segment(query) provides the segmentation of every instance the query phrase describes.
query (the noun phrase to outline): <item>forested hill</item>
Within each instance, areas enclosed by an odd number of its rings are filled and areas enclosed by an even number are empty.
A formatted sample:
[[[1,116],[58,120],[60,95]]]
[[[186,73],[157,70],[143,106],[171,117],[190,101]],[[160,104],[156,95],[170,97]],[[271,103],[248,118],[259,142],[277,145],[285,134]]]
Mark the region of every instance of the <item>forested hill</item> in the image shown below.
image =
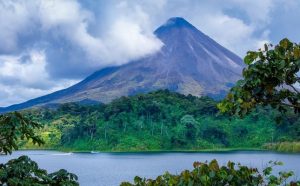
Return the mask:
[[[291,114],[282,121],[286,125],[281,125],[274,122],[277,115],[275,111],[268,109],[260,109],[243,119],[233,118],[223,115],[218,114],[215,101],[209,98],[205,97],[198,98],[191,95],[187,96],[165,90],[145,94],[141,94],[130,97],[122,97],[106,105],[86,106],[80,105],[73,103],[64,104],[56,109],[34,109],[24,112],[34,120],[42,122],[45,126],[43,130],[39,131],[46,140],[47,147],[54,148],[60,148],[74,150],[129,151],[164,150],[195,150],[223,148],[258,148],[267,143],[283,140],[295,140],[299,138],[300,119]]]

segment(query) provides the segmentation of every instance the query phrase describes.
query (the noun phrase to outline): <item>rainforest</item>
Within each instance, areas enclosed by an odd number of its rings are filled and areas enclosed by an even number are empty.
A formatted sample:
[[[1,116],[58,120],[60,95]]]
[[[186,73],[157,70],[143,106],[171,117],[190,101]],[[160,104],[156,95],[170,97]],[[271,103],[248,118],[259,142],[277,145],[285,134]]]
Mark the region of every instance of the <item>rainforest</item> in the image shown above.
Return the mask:
[[[184,95],[166,90],[160,90],[154,92],[132,96],[119,98],[108,104],[95,104],[68,103],[57,106],[47,107],[27,110],[23,112],[26,116],[43,124],[43,128],[38,131],[46,142],[46,143],[38,148],[72,151],[185,151],[222,150],[247,149],[271,149],[283,151],[299,151],[299,143],[291,143],[300,139],[300,119],[293,112],[283,115],[271,108],[258,108],[243,118],[226,115],[219,112],[216,106],[218,102],[208,97],[197,97],[190,95]],[[29,142],[20,142],[21,147],[27,149],[38,147]]]

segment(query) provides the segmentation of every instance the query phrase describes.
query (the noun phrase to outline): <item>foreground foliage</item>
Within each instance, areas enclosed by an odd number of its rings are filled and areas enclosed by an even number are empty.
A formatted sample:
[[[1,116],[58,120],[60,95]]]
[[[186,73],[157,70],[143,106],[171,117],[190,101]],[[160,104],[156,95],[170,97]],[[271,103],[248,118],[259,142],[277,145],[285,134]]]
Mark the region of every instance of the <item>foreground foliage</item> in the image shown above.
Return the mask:
[[[256,168],[252,168],[231,162],[230,162],[225,166],[220,166],[216,160],[212,160],[212,161],[208,163],[204,163],[196,162],[193,164],[194,168],[192,171],[186,170],[182,172],[178,175],[174,175],[167,172],[163,175],[159,176],[155,179],[149,179],[137,177],[134,178],[134,183],[124,182],[120,186],[166,186],[164,185],[173,186],[191,186],[195,185],[200,186],[209,186],[213,185],[218,186],[228,185],[232,186],[251,185],[261,186],[264,185],[275,186],[279,185],[294,186],[299,186],[300,182],[288,182],[288,179],[293,176],[293,172],[280,172],[278,176],[273,175],[272,172],[273,167],[277,165],[283,164],[279,162],[270,162],[270,165],[261,172]]]
[[[40,136],[36,135],[35,130],[35,129],[39,129],[43,126],[41,124],[34,122],[25,117],[23,117],[20,113],[16,112],[12,112],[14,113],[9,113],[4,115],[0,115],[0,152],[7,154],[8,153],[12,153],[12,150],[16,150],[18,149],[18,145],[17,144],[18,139],[25,140],[31,140],[33,144],[37,144],[39,145],[44,144],[44,143]]]
[[[10,160],[5,164],[0,164],[0,184],[6,185],[19,186],[32,186],[30,185],[39,186],[45,185],[52,186],[74,186],[79,185],[76,180],[78,179],[76,175],[67,172],[66,170],[62,169],[54,173],[48,174],[47,171],[39,168],[37,163],[33,161],[27,156],[22,156],[18,158]]]
[[[300,45],[292,42],[287,39],[282,39],[279,44],[273,47],[272,45],[265,45],[265,50],[253,51],[249,51],[244,59],[244,61],[247,66],[243,71],[243,79],[238,82],[231,90],[226,99],[219,104],[219,107],[221,111],[242,116],[248,113],[259,105],[263,105],[264,106],[269,105],[278,110],[284,113],[288,108],[292,108],[294,112],[300,114],[300,88],[299,90],[300,80],[299,72],[300,66]]]
[[[54,173],[48,174],[47,171],[39,168],[37,163],[33,161],[27,156],[22,156],[18,158],[10,160],[5,164],[0,164],[0,185],[9,186],[43,186],[41,185],[50,186],[74,186],[79,185],[77,181],[77,176],[62,169]],[[17,142],[21,140],[31,140],[32,143],[41,145],[45,142],[37,135],[35,130],[42,127],[39,123],[34,122],[17,112],[13,113],[9,113],[4,115],[0,115],[0,153],[11,154],[13,150],[18,150]]]

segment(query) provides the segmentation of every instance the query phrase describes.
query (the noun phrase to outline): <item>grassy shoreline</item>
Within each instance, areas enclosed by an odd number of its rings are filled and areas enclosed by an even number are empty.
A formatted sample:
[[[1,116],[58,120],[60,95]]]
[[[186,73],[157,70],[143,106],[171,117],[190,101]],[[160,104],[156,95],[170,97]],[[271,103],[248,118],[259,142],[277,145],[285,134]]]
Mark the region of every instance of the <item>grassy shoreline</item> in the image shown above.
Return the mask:
[[[296,141],[292,142],[282,142],[270,143],[266,143],[260,147],[231,147],[225,148],[221,147],[217,148],[211,148],[201,149],[193,148],[189,149],[185,148],[171,149],[119,149],[97,149],[74,147],[52,146],[36,146],[31,144],[23,145],[22,145],[18,148],[21,150],[50,150],[64,152],[69,152],[88,153],[92,152],[103,153],[170,153],[177,153],[175,152],[181,153],[179,152],[187,153],[192,152],[190,153],[196,152],[194,153],[201,152],[223,152],[246,151],[264,151],[284,153],[300,153],[300,142]]]
[[[268,143],[263,146],[263,148],[268,149],[266,150],[271,150],[281,152],[298,153],[300,153],[300,142],[279,142],[277,143]]]
[[[209,152],[213,152],[211,153],[218,152],[229,152],[248,151],[267,151],[272,152],[272,150],[268,150],[260,148],[229,148],[211,149],[200,149],[194,150],[180,149],[168,150],[164,150],[158,149],[150,150],[144,151],[146,150],[124,151],[119,151],[115,150],[111,151],[104,151],[96,150],[92,151],[88,150],[78,150],[74,149],[58,148],[20,148],[20,150],[44,150],[59,151],[63,152],[82,153],[89,153],[93,152],[98,153],[190,153]]]

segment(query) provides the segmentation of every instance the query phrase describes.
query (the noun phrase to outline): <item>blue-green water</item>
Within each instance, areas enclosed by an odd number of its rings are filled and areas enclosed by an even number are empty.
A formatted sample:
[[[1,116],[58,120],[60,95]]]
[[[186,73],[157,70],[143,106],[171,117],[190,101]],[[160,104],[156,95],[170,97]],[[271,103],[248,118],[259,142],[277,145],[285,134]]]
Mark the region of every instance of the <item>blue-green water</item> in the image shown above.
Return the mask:
[[[179,173],[185,169],[192,169],[192,165],[194,161],[202,161],[217,159],[221,164],[225,164],[230,160],[235,162],[239,162],[245,165],[257,167],[261,169],[271,160],[284,162],[284,166],[277,168],[281,171],[288,170],[293,170],[298,178],[300,177],[300,154],[284,154],[271,152],[249,151],[225,152],[220,152],[182,153],[101,153],[65,153],[54,151],[43,151],[38,150],[34,151],[18,151],[8,156],[0,156],[0,163],[6,162],[10,159],[18,157],[21,155],[28,155],[35,161],[39,163],[40,167],[46,169],[50,172],[63,168],[78,175],[79,177],[80,184],[84,186],[111,186],[118,185],[123,181],[132,181],[135,175],[149,178],[153,178],[167,171],[174,173]]]

